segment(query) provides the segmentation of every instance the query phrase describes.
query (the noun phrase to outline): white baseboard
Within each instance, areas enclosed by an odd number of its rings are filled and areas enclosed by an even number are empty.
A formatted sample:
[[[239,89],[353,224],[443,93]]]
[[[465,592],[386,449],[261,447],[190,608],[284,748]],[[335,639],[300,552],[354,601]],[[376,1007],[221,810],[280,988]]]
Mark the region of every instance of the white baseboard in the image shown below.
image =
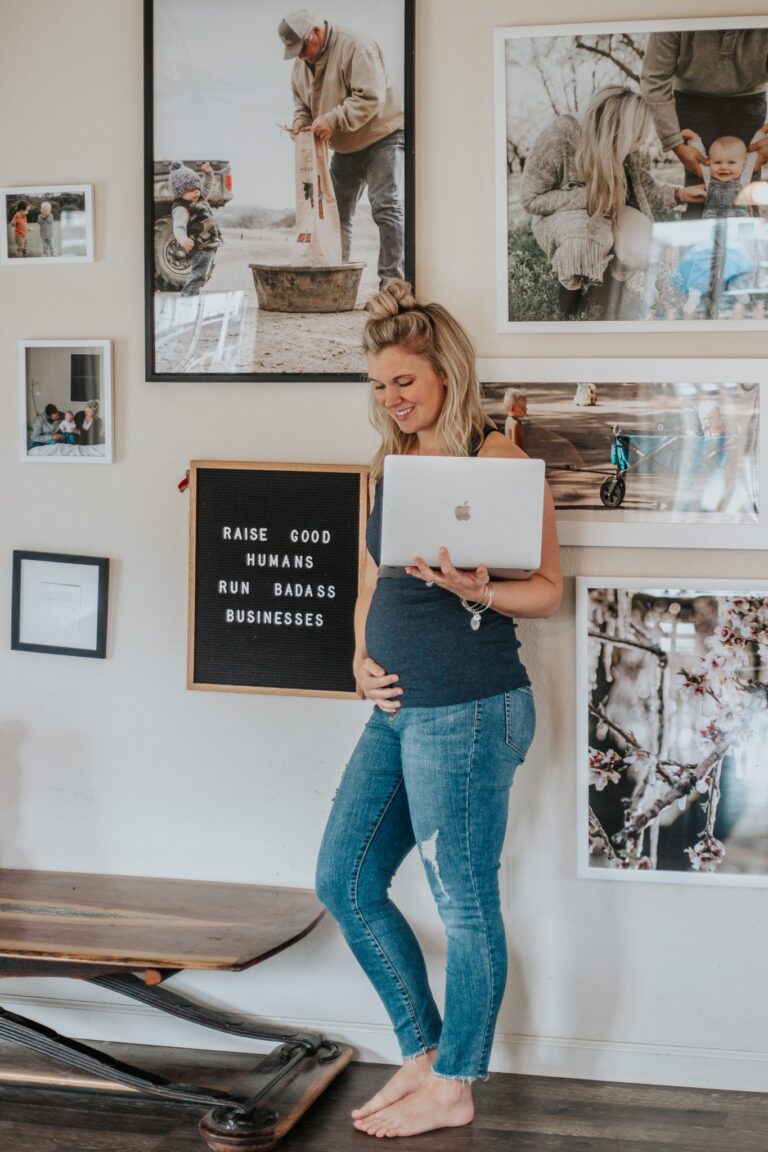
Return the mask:
[[[768,1081],[768,1052],[756,1052],[519,1035],[501,1032],[496,1034],[490,1071],[542,1076],[726,1090],[765,1092]],[[142,1005],[104,1003],[73,999],[3,994],[2,1004],[66,1035],[87,1040],[246,1052],[267,1050],[271,1045],[235,1038],[177,1020]],[[361,1061],[397,1063],[400,1057],[391,1031],[387,1026],[325,1019],[270,1018],[268,1024],[289,1030],[313,1030],[354,1046]],[[244,1019],[257,1023],[258,1017],[243,1015]]]

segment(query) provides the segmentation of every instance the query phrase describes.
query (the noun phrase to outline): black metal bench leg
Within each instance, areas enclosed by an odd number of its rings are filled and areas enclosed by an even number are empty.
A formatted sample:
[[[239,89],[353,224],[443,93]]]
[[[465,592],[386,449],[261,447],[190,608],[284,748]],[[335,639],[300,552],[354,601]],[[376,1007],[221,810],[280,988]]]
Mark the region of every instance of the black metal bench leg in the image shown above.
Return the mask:
[[[198,1025],[243,1038],[267,1040],[303,1049],[308,1053],[318,1053],[323,1063],[335,1060],[341,1050],[338,1044],[325,1040],[319,1033],[286,1031],[261,1024],[254,1025],[238,1018],[195,1003],[185,997],[161,987],[148,985],[133,974],[120,973],[115,975],[95,977],[88,982],[133,999],[173,1016]]]
[[[43,1055],[53,1058],[86,1073],[97,1075],[137,1091],[166,1099],[196,1103],[245,1113],[246,1106],[228,1093],[195,1086],[175,1084],[157,1075],[117,1060],[108,1055],[79,1042],[62,1036],[47,1027],[0,1008],[0,1039],[7,1040]]]

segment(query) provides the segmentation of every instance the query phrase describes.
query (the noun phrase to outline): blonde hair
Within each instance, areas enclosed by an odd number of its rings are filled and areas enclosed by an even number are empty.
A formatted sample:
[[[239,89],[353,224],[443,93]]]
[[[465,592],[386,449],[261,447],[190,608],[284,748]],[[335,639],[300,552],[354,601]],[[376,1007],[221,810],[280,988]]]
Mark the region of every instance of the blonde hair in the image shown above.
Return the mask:
[[[86,402],[85,407],[93,411],[95,416],[99,414],[100,407],[100,403],[98,399],[93,399]]]
[[[641,149],[648,139],[652,126],[652,118],[649,106],[640,93],[621,85],[610,85],[599,89],[590,102],[582,122],[581,138],[576,154],[576,163],[587,185],[587,211],[590,216],[606,216],[615,221],[626,200],[628,190],[625,163],[630,154]]]
[[[439,304],[419,304],[413,296],[411,286],[402,280],[392,280],[367,304],[369,316],[363,334],[363,349],[374,356],[389,347],[400,346],[409,352],[426,357],[436,373],[444,378],[446,385],[445,399],[437,423],[437,443],[444,454],[451,456],[468,456],[472,444],[482,437],[486,422],[480,398],[480,387],[475,364],[475,352],[468,335],[448,311]],[[385,455],[406,454],[416,446],[416,434],[403,432],[376,401],[371,393],[370,419],[373,425],[380,434],[382,442],[371,463],[371,477],[375,480],[381,477]]]

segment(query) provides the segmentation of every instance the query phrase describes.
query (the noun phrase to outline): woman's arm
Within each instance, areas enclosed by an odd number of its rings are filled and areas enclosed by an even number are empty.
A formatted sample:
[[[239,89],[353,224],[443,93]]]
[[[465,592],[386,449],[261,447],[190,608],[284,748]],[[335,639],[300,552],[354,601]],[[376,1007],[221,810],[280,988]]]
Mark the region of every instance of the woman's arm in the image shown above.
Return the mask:
[[[631,178],[644,192],[652,212],[670,211],[688,203],[702,202],[706,196],[706,184],[675,187],[657,182],[650,171],[650,163],[646,153],[642,155],[632,155],[629,159],[629,167]]]
[[[396,685],[399,678],[396,674],[389,674],[367,654],[365,639],[366,620],[377,582],[379,569],[370,554],[366,552],[366,563],[362,587],[356,602],[354,616],[355,648],[353,667],[355,678],[365,697],[377,704],[379,708],[386,712],[395,712],[401,707],[397,697],[402,696],[402,689]]]
[[[486,603],[489,596],[488,587],[493,591],[493,610],[504,616],[520,618],[544,618],[552,616],[558,611],[562,596],[563,586],[554,502],[549,487],[545,485],[543,517],[541,564],[536,573],[527,580],[491,580],[486,566],[482,565],[473,571],[455,569],[446,550],[442,549],[440,570],[432,569],[418,557],[415,566],[405,569],[410,574],[443,587],[471,603]],[[499,433],[493,432],[487,438],[480,453],[482,457],[506,457],[528,459],[527,454]]]

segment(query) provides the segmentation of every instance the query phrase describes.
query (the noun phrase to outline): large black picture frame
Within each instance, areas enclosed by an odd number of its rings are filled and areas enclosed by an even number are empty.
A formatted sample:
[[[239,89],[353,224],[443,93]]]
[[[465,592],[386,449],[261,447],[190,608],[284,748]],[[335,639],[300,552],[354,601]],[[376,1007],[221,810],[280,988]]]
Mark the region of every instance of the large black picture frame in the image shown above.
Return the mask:
[[[299,313],[260,309],[250,264],[293,264],[295,187],[292,143],[281,127],[292,123],[291,60],[284,60],[278,25],[291,9],[283,0],[220,0],[215,4],[206,0],[144,0],[144,153],[146,378],[150,381],[333,381],[366,379],[360,343],[365,301],[379,288],[376,270],[378,231],[363,201],[354,215],[350,261],[366,264],[351,311]],[[362,6],[353,0],[328,0],[317,16],[379,43],[391,77],[404,98],[404,154],[405,276],[414,283],[414,44],[415,0],[375,0]],[[195,169],[210,160],[213,170],[212,209],[224,235],[209,281],[198,296],[180,296],[185,260],[171,238],[169,164],[177,159]]]

